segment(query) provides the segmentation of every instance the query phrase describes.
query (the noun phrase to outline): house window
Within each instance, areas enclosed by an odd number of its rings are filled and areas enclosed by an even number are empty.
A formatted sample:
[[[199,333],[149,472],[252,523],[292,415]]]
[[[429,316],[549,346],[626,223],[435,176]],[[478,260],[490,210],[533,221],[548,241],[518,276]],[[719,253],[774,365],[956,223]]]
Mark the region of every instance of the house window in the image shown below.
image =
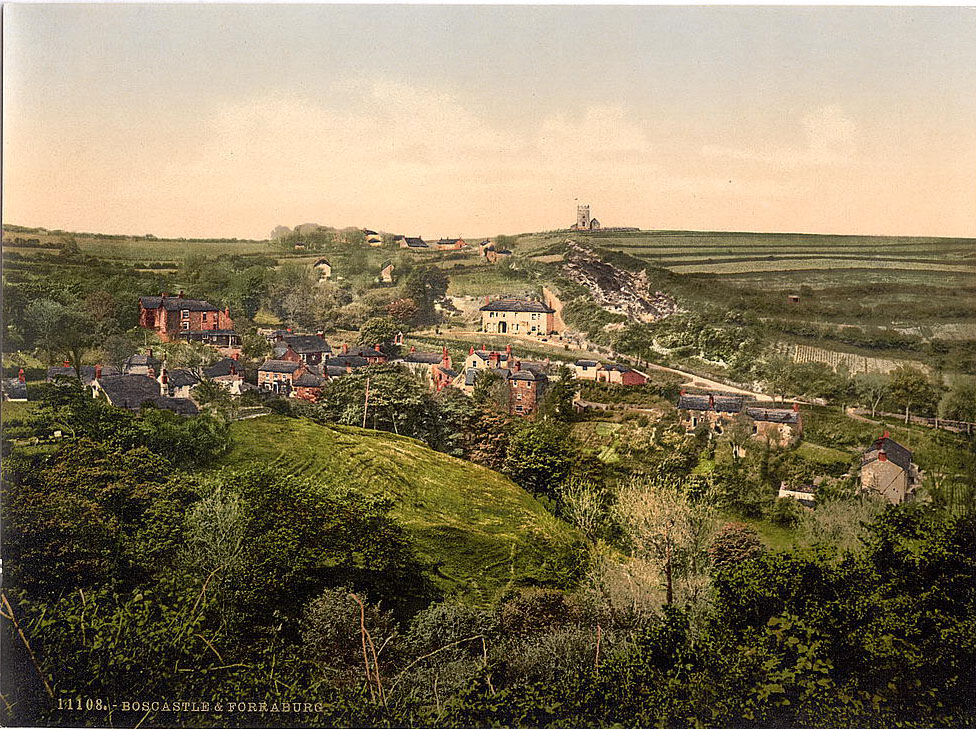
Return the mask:
[[[692,417],[691,421],[693,427],[697,427],[698,423],[698,422],[696,417]]]
[[[522,394],[517,394],[516,399],[520,401],[521,401],[523,397]]]
[[[752,432],[753,434],[757,434],[758,432],[758,426],[757,424],[753,424],[752,428]]]
[[[190,314],[189,310],[181,310],[181,319],[187,320],[190,318]]]
[[[208,320],[208,316],[207,312],[203,312],[202,315],[202,321],[205,322]]]
[[[182,321],[180,326],[182,330],[189,330],[190,326],[190,325],[189,321]]]

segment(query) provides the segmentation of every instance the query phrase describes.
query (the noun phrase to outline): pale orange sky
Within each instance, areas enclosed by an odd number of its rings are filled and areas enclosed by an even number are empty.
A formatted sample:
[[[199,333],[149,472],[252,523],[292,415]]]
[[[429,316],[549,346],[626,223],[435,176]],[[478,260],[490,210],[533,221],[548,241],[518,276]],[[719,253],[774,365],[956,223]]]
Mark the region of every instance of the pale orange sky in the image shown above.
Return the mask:
[[[313,222],[435,237],[524,232],[564,227],[573,222],[577,198],[605,224],[658,229],[739,230],[976,237],[976,12],[961,8],[751,8],[348,6],[6,6],[4,10],[4,222],[53,228],[166,236],[265,237],[274,226]]]

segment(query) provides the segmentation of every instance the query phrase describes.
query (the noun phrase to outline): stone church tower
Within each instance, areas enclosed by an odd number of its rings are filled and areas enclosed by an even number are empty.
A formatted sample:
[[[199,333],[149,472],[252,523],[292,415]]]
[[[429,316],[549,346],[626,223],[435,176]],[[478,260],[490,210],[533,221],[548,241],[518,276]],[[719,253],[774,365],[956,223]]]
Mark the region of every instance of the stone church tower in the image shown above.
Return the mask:
[[[576,228],[580,230],[586,230],[590,228],[590,210],[589,205],[578,205],[577,210],[577,217]]]

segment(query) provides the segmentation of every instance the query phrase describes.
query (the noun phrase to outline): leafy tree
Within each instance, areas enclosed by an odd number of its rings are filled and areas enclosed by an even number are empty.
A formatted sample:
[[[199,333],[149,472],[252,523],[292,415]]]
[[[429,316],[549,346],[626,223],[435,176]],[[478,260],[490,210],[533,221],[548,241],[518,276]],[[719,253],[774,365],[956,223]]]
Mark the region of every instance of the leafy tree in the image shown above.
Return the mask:
[[[925,372],[909,365],[902,365],[890,372],[889,391],[891,399],[899,406],[904,408],[906,424],[910,421],[910,412],[913,407],[928,409],[932,407],[936,400],[936,391]]]
[[[476,406],[476,410],[468,422],[468,426],[464,434],[464,449],[465,457],[472,462],[500,472],[505,468],[510,435],[511,417],[505,412],[501,412],[484,403]]]
[[[419,310],[417,305],[411,298],[402,298],[390,302],[387,306],[387,313],[397,323],[402,326],[414,321],[418,314]]]
[[[558,490],[571,469],[573,453],[565,426],[550,421],[521,421],[514,425],[509,441],[505,469],[515,482],[532,493],[554,497],[558,496]]]
[[[872,417],[876,414],[877,409],[888,394],[888,379],[884,374],[873,372],[857,374],[854,378],[855,392],[862,402],[870,405]]]
[[[137,348],[133,342],[127,337],[120,334],[113,334],[106,338],[102,343],[102,359],[105,363],[115,367],[120,372],[124,372],[125,365],[129,361],[130,357],[136,353]]]
[[[402,328],[391,318],[387,317],[374,317],[367,320],[360,329],[357,343],[364,346],[371,347],[379,344],[381,349],[388,357],[395,356],[400,347],[393,342]]]
[[[574,420],[576,415],[573,403],[577,389],[577,384],[573,373],[567,366],[560,366],[554,378],[550,378],[549,385],[543,396],[540,411],[543,415],[551,417],[564,422]]]
[[[446,294],[448,283],[448,278],[444,271],[437,267],[426,265],[417,266],[411,270],[404,283],[404,289],[406,296],[414,301],[418,308],[417,318],[424,323],[431,323],[435,318],[434,304],[442,300]]]
[[[976,422],[976,380],[969,378],[958,377],[939,402],[939,414],[942,418],[971,422]]]

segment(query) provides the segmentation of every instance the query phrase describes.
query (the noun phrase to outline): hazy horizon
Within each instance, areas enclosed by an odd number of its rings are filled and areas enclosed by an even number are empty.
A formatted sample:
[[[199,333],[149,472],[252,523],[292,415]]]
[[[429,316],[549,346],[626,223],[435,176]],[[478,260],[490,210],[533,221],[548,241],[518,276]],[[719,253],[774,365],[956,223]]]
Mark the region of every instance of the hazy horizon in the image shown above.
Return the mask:
[[[128,5],[6,5],[4,9],[4,223],[53,229],[166,237],[266,238],[273,226],[312,222],[339,227],[366,227],[428,238],[542,231],[570,226],[578,199],[605,225],[667,230],[976,237],[976,12],[966,8],[767,7]]]

